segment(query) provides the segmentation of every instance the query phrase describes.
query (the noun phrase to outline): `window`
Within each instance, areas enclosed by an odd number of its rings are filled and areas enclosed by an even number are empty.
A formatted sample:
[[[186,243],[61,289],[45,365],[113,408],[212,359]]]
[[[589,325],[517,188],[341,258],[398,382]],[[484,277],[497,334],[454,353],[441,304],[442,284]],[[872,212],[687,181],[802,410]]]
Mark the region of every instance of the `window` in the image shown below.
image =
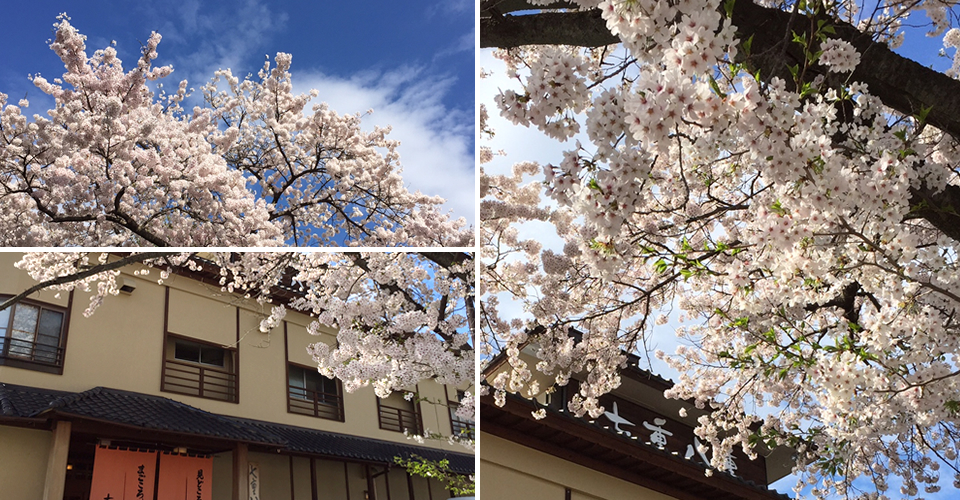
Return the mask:
[[[459,417],[456,413],[459,406],[459,401],[465,397],[465,391],[457,391],[457,401],[450,401],[448,402],[451,424],[453,435],[474,439],[474,421],[471,419],[466,419]]]
[[[175,341],[175,351],[174,355],[175,359],[223,368],[225,364],[225,351],[223,348],[206,346],[192,342],[184,341]]]
[[[290,364],[288,368],[288,412],[309,415],[321,418],[344,421],[342,398],[342,388],[338,380],[328,378],[319,374],[316,369]]]
[[[235,370],[235,350],[203,342],[168,334],[162,376],[161,390],[171,392],[233,402],[238,402]]]
[[[45,304],[22,301],[0,312],[0,364],[56,373],[62,373],[64,349],[63,344],[66,326],[66,309]],[[9,297],[0,296],[0,302]]]
[[[415,397],[409,400],[404,397],[404,393],[399,392],[395,392],[386,398],[381,399],[377,397],[380,428],[400,432],[406,431],[412,434],[422,434],[422,425],[418,408],[418,404],[414,401]]]

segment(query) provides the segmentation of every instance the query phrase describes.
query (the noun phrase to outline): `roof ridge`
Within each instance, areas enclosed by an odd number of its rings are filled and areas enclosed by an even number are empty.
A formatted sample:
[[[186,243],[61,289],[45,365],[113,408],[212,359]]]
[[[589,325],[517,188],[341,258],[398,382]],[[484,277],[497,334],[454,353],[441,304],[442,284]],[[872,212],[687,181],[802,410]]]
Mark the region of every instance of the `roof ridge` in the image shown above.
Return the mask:
[[[42,413],[56,409],[63,408],[68,405],[87,398],[93,395],[101,393],[103,388],[99,386],[80,392],[70,393],[56,398],[51,401],[46,408],[36,411],[31,416],[36,416]]]

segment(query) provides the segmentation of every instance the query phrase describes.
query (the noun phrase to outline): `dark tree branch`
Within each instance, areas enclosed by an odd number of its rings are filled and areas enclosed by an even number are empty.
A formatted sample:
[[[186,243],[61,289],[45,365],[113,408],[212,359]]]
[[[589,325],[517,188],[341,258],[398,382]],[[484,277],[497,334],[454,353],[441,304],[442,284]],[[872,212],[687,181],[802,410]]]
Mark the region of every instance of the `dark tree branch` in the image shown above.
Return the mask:
[[[850,80],[867,84],[869,91],[887,106],[905,115],[917,115],[922,109],[931,107],[926,119],[927,123],[940,129],[955,138],[960,138],[960,82],[891,51],[885,44],[875,42],[872,37],[839,20],[829,20],[836,32],[835,37],[851,43],[861,55],[861,61]],[[516,5],[523,0],[489,0],[481,3],[480,47],[512,48],[527,45],[566,45],[594,47],[617,43],[620,39],[609,32],[599,10],[539,13],[520,15],[502,15],[503,12],[525,10]],[[799,46],[790,42],[784,47],[784,34],[808,32],[816,23],[806,16],[757,5],[751,0],[736,0],[732,17],[741,41],[753,37],[752,55],[743,59],[753,71],[759,70],[761,79],[769,83],[775,76],[792,83],[789,66],[804,59]],[[910,218],[923,218],[952,239],[960,242],[960,187],[948,186],[937,194],[928,189],[912,189],[911,205],[918,208],[913,211]],[[810,81],[817,75],[817,67],[804,76]],[[527,5],[526,11],[543,8]]]
[[[147,252],[143,253],[133,254],[115,261],[99,265],[96,265],[86,270],[73,274],[62,276],[41,282],[8,299],[0,304],[0,311],[4,310],[17,303],[35,292],[54,286],[78,281],[102,272],[118,269],[132,263],[143,262],[147,260],[164,257],[172,254],[169,252]]]
[[[856,306],[856,297],[861,290],[859,282],[854,281],[845,286],[836,297],[823,304],[809,304],[805,306],[805,310],[813,312],[822,308],[833,307],[837,307],[843,311],[843,318],[852,323],[859,324],[859,312]]]
[[[499,47],[497,48],[512,48],[527,45],[570,45],[586,47],[595,47],[619,43],[620,39],[608,31],[598,9],[587,11],[563,12],[552,12],[528,15],[481,17],[480,24],[480,48]]]
[[[893,52],[884,44],[873,41],[871,36],[842,21],[831,20],[837,37],[851,43],[861,53],[861,62],[852,75],[852,81],[866,82],[871,93],[879,98],[888,106],[906,115],[916,115],[923,107],[933,106],[926,122],[960,138],[960,82]],[[522,15],[495,15],[481,16],[480,47],[511,48],[526,45],[565,45],[593,47],[619,43],[620,39],[609,32],[598,9],[586,11],[550,12]],[[791,13],[758,5],[749,0],[735,1],[732,19],[741,40],[753,39],[753,52],[759,56],[748,59],[752,67],[761,71],[761,78],[769,82],[775,75],[791,82],[789,70],[790,60],[783,60],[781,49],[784,33],[809,31],[811,24],[809,17],[799,15],[791,19]],[[520,0],[503,1],[513,10],[522,10],[513,4]],[[500,2],[490,1],[483,4],[493,4],[499,8]],[[543,8],[527,5],[528,10]]]

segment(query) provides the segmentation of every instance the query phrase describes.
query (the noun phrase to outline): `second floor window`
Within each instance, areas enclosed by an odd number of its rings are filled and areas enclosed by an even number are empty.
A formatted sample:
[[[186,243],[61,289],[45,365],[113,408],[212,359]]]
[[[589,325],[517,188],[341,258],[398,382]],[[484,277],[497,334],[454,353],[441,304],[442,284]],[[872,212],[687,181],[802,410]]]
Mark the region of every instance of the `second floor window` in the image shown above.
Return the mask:
[[[233,402],[237,402],[237,379],[235,371],[234,350],[215,345],[171,335],[168,335],[163,369],[161,390],[171,392]]]
[[[38,370],[58,373],[62,370],[64,349],[63,344],[66,321],[66,310],[55,306],[24,301],[0,311],[0,364]],[[7,298],[0,296],[0,302]]]
[[[292,413],[304,414],[328,419],[344,421],[341,384],[338,380],[328,378],[318,373],[316,369],[290,364],[288,368],[288,411]]]
[[[423,434],[423,429],[417,403],[414,398],[406,399],[403,392],[395,392],[386,398],[377,398],[380,428],[383,429],[401,432],[406,431],[411,434]]]
[[[474,420],[470,419],[465,419],[458,416],[456,412],[459,407],[459,401],[465,397],[465,391],[457,391],[457,401],[449,401],[448,403],[453,435],[473,439],[474,437]]]

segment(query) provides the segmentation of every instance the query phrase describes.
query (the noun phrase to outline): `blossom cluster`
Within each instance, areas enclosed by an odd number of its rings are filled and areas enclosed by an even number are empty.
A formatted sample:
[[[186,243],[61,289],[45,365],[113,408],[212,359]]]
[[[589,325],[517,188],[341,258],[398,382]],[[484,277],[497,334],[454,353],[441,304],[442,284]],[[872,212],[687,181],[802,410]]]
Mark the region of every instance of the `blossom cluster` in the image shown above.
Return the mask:
[[[852,72],[860,62],[860,55],[852,45],[847,41],[831,38],[821,45],[822,54],[820,55],[819,62],[830,67],[834,71],[840,73]]]

